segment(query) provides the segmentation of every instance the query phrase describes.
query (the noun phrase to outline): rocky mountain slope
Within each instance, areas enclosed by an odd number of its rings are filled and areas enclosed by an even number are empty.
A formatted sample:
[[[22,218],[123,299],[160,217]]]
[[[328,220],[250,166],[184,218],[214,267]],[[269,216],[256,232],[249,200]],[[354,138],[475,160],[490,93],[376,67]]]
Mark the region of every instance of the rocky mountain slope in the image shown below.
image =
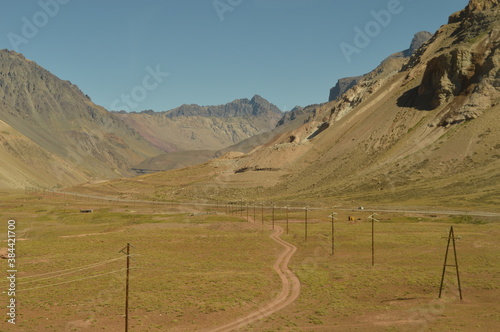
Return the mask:
[[[274,129],[279,121],[284,120],[284,115],[277,107],[257,94],[251,99],[238,99],[226,104],[213,106],[183,105],[170,111],[162,112],[145,111],[138,113],[114,112],[114,114],[128,126],[136,131],[153,145],[165,152],[163,154],[144,160],[134,168],[140,173],[150,173],[190,166],[205,162],[229,151],[248,152],[253,148],[264,143],[264,136],[268,139],[274,135]]]
[[[277,107],[256,94],[251,100],[245,99],[239,99],[224,105],[211,106],[183,105],[175,109],[164,112],[157,112],[147,111],[139,113],[131,113],[119,112],[114,114],[130,127],[134,129],[153,145],[166,152],[193,150],[217,150],[225,148],[253,136],[272,130],[283,115]]]
[[[179,185],[183,190],[162,192],[160,188],[154,195],[168,199],[200,199],[212,196],[221,199],[234,199],[278,201],[299,200],[313,204],[358,205],[395,205],[428,206],[448,208],[498,210],[500,185],[500,57],[499,53],[500,31],[500,8],[498,0],[481,1],[471,0],[466,9],[451,16],[448,24],[442,26],[428,42],[397,68],[385,66],[373,71],[335,101],[316,106],[309,120],[298,128],[281,134],[262,146],[244,155],[229,155],[194,168],[152,175],[142,178],[142,187],[134,187],[136,194],[151,195],[149,183],[161,183],[168,188]],[[79,190],[107,190],[107,185]],[[184,177],[189,180],[178,182]]]
[[[426,31],[422,31],[415,34],[412,40],[409,48],[403,51],[393,54],[384,60],[379,67],[377,71],[387,71],[383,67],[388,65],[399,66],[409,57],[413,54],[424,44],[432,37],[431,33]],[[337,83],[334,87],[330,89],[329,101],[333,101],[360,82],[364,78],[369,74],[364,75],[344,78],[339,79]]]
[[[0,154],[4,164],[0,168],[0,187],[20,188],[28,186],[45,187],[63,186],[95,179],[106,179],[131,175],[130,168],[144,159],[158,154],[161,152],[101,107],[97,106],[74,85],[67,81],[62,81],[35,63],[12,51],[0,50],[0,123],[3,128],[0,134]]]
[[[236,143],[218,150],[184,150],[168,152],[155,157],[150,158],[137,165],[135,169],[140,173],[152,173],[160,171],[171,170],[196,165],[232,152],[241,153],[248,153],[260,145],[264,144],[277,135],[297,128],[304,123],[308,121],[313,113],[315,105],[304,108],[297,106],[289,112],[285,112],[274,128],[271,130],[261,130],[261,132],[242,140],[235,140]],[[232,115],[225,113],[225,111],[219,113],[221,123],[228,124],[234,121],[234,117],[239,118],[237,124],[241,125],[248,121],[255,123],[275,123],[274,114],[270,119],[268,111],[261,112],[267,108],[254,104],[254,111],[245,111],[245,107],[239,107]],[[196,120],[199,116],[206,117],[208,113],[206,109],[221,108],[217,106],[213,107],[205,107],[205,111],[201,107],[197,106],[197,112],[204,112],[205,115],[191,115],[182,121],[193,121],[189,123],[191,127],[200,122]],[[253,104],[253,100],[260,99],[265,103],[259,102],[261,104],[273,105],[256,95],[250,102],[246,99],[240,100],[227,104],[230,107],[236,104],[243,102],[243,106]],[[219,137],[219,132],[206,132],[206,139],[210,140]],[[178,115],[178,109],[175,109],[176,114],[173,118],[178,121],[185,115]],[[200,146],[207,146],[207,145],[200,142]],[[241,117],[248,119],[243,121]],[[271,114],[276,113],[273,109]],[[209,112],[212,116],[215,113]],[[164,116],[171,116],[170,113]],[[263,112],[263,116],[258,114]]]
[[[250,169],[254,167],[280,169],[286,176],[269,192],[282,197],[355,197],[359,199],[380,201],[401,200],[434,202],[438,199],[445,204],[462,205],[461,197],[467,197],[469,204],[483,204],[496,202],[495,193],[500,185],[500,127],[499,116],[500,86],[499,63],[500,21],[498,1],[479,1],[472,0],[465,10],[451,16],[449,24],[440,28],[428,43],[412,55],[399,71],[371,74],[334,102],[319,107],[315,119],[294,132],[283,135],[246,158],[240,158],[237,167]]]

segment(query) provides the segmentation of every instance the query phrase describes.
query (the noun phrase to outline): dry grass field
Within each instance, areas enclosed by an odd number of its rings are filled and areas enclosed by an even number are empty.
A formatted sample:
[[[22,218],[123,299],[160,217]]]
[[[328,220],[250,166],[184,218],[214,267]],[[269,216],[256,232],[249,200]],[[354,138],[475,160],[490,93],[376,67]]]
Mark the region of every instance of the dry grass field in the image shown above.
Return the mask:
[[[122,331],[124,327],[125,277],[125,255],[119,252],[128,242],[133,245],[130,275],[130,331],[208,331],[257,310],[274,299],[281,290],[281,282],[272,266],[283,249],[271,239],[272,213],[270,208],[264,209],[264,221],[260,210],[249,209],[249,222],[236,204],[227,213],[226,206],[167,205],[138,202],[120,202],[58,194],[42,193],[26,195],[4,194],[1,204],[2,239],[6,239],[7,219],[16,219],[17,289],[17,323],[14,327],[3,319],[1,331]],[[500,229],[497,218],[421,214],[379,213],[375,229],[375,266],[371,265],[371,223],[366,220],[371,212],[339,210],[335,227],[335,254],[331,256],[331,225],[328,210],[311,210],[308,214],[308,236],[305,242],[304,211],[298,209],[288,212],[288,232],[281,237],[298,248],[288,265],[301,282],[301,292],[297,300],[274,314],[240,329],[246,331],[495,331],[500,324],[500,311],[498,307],[500,263],[498,259]],[[454,269],[448,266],[442,299],[437,299],[449,227],[454,225],[460,271],[463,300],[459,299]],[[275,208],[275,225],[286,229],[286,214],[284,209]],[[3,289],[0,301],[6,304],[8,283],[5,278],[0,284]],[[1,260],[1,268],[7,272],[7,260]],[[93,209],[92,213],[80,213],[80,209]],[[450,249],[449,263],[454,258]],[[349,214],[355,221],[347,221]]]

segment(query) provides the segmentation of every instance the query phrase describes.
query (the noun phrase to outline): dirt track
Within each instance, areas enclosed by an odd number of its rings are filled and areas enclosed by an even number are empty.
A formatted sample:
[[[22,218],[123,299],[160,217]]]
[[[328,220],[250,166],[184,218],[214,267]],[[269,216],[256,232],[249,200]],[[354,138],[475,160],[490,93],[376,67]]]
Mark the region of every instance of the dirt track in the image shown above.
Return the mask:
[[[296,247],[280,238],[283,231],[282,227],[276,226],[275,232],[270,236],[273,240],[282,245],[285,249],[280,255],[275,262],[274,267],[282,282],[282,288],[280,294],[272,301],[264,305],[259,309],[229,323],[214,329],[209,330],[210,332],[229,331],[240,328],[244,326],[266,317],[282,309],[290,304],[299,296],[300,290],[300,282],[290,269],[289,271],[288,264],[291,258],[297,249]]]

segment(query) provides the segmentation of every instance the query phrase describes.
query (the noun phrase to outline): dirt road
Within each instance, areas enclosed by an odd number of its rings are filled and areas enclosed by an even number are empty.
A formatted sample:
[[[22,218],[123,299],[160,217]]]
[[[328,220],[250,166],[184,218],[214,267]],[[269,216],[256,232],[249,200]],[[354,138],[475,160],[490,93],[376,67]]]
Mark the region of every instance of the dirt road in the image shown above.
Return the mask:
[[[214,329],[209,330],[210,332],[231,331],[252,323],[268,316],[284,308],[294,301],[299,296],[300,290],[300,282],[290,269],[289,271],[288,264],[291,258],[297,249],[295,246],[281,239],[280,237],[284,230],[278,226],[270,237],[275,241],[284,247],[284,251],[278,257],[274,264],[274,269],[280,277],[282,284],[282,288],[280,293],[275,299],[259,308],[259,309],[229,323]]]

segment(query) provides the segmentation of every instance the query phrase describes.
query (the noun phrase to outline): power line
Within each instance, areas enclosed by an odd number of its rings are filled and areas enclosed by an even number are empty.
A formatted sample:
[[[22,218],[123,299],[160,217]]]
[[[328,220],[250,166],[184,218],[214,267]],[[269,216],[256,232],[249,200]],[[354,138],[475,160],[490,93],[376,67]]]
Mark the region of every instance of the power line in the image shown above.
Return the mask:
[[[28,281],[21,283],[24,284],[38,282],[45,280],[47,280],[61,277],[67,275],[86,270],[101,266],[109,263],[111,262],[102,262],[100,263],[96,263],[92,265],[85,267],[79,268],[75,268],[74,270],[62,273],[52,276],[44,278]],[[115,261],[119,259],[115,259],[111,261]],[[123,257],[119,258],[123,260]],[[34,276],[30,276],[30,278],[32,277]],[[27,278],[29,277],[24,277]]]
[[[25,284],[39,282],[46,280],[57,278],[85,270],[91,269],[100,266],[104,265],[107,263],[102,263],[100,264],[96,264],[92,266],[79,269],[72,271],[68,271],[70,272],[63,273],[53,276],[39,279],[23,282],[20,284]]]
[[[22,284],[32,283],[55,278],[74,273],[93,268],[104,265],[110,263],[114,261],[125,259],[125,257],[118,258],[112,259],[109,260],[82,266],[73,268],[56,271],[49,272],[36,275],[20,277],[16,279],[23,280],[31,278],[36,278],[58,273],[58,275],[48,277],[24,282]]]
[[[102,276],[111,274],[124,271],[127,269],[125,268],[123,269],[117,270],[110,272],[105,273],[93,276],[86,277],[73,280],[57,283],[47,285],[25,289],[17,290],[20,291],[25,291],[38,289],[51,287],[64,284],[67,284],[84,280],[101,277]]]

